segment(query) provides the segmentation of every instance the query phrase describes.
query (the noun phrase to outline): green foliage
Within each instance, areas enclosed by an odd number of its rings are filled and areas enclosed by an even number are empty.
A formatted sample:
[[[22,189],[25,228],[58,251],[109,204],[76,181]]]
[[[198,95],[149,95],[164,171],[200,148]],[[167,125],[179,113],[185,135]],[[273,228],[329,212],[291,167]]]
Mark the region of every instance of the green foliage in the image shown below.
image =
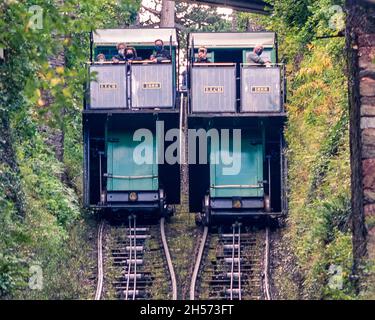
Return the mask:
[[[79,209],[77,201],[77,197],[72,190],[64,185],[60,179],[63,169],[62,163],[56,161],[55,155],[46,146],[40,134],[36,132],[34,137],[29,140],[24,140],[19,142],[17,150],[17,156],[19,163],[22,181],[24,182],[25,186],[24,190],[31,191],[28,195],[27,204],[32,205],[41,210],[46,210],[56,217],[58,224],[63,227],[67,227],[79,217]]]
[[[229,31],[231,28],[231,23],[226,18],[224,14],[218,13],[216,7],[207,6],[194,4],[178,1],[176,4],[176,25],[179,31],[179,39],[181,48],[185,48],[187,44],[186,43],[187,36],[189,32],[201,31],[202,32],[210,32]]]
[[[352,252],[351,235],[349,226],[350,202],[349,121],[347,99],[347,80],[345,73],[344,39],[327,37],[337,35],[340,30],[336,27],[340,17],[340,8],[336,5],[343,5],[343,1],[325,0],[312,1],[270,0],[275,9],[271,17],[260,18],[266,28],[277,32],[281,60],[286,62],[288,81],[288,92],[286,137],[288,145],[289,181],[289,212],[287,237],[293,246],[292,251],[296,256],[303,280],[303,297],[312,299],[350,299],[356,297],[350,281],[352,263]],[[337,278],[332,270],[337,268],[341,272]],[[340,286],[333,285],[335,280],[339,279]]]
[[[287,62],[299,63],[300,57],[308,50],[308,45],[319,37],[328,37],[338,35],[342,30],[345,16],[343,10],[344,4],[343,0],[284,0],[265,0],[275,8],[270,20],[266,16],[262,19],[269,29],[278,33],[278,38],[281,59]]]
[[[229,21],[225,19],[225,15],[218,13],[216,7],[211,7],[182,2],[176,2],[176,10],[177,22],[185,28],[187,32],[198,31],[207,32],[222,31],[226,31],[230,30],[231,25]]]
[[[264,17],[257,14],[250,13],[244,12],[237,12],[236,14],[237,22],[237,26],[236,30],[240,32],[251,31],[264,31]]]
[[[289,179],[291,191],[290,196],[290,229],[296,253],[305,277],[304,287],[305,295],[311,298],[337,298],[350,297],[354,294],[349,279],[352,264],[350,234],[348,230],[348,221],[350,214],[350,180],[348,111],[346,99],[346,79],[344,73],[342,58],[329,52],[333,42],[340,42],[343,48],[343,40],[331,40],[327,42],[317,42],[310,45],[301,62],[300,67],[290,83],[290,94],[288,106],[289,119],[286,134],[289,146]],[[331,265],[342,267],[343,288],[339,290],[331,290],[329,284],[330,279],[329,270]],[[334,249],[341,250],[334,253]]]
[[[22,258],[16,255],[14,251],[23,243],[25,242],[25,235],[18,220],[14,221],[15,212],[16,210],[12,202],[8,201],[3,197],[4,185],[0,183],[0,213],[1,211],[0,220],[0,296],[3,296],[18,285],[19,281],[22,277],[24,272],[23,263],[24,262]]]
[[[140,0],[129,0],[113,1],[69,0],[61,1],[35,0],[13,1],[7,0],[0,3],[0,47],[5,49],[5,62],[0,62],[0,267],[0,296],[10,298],[16,297],[39,298],[77,298],[78,291],[82,293],[75,268],[80,262],[82,243],[81,235],[77,235],[76,224],[83,230],[79,202],[81,188],[81,113],[83,98],[83,86],[87,77],[86,65],[89,55],[89,31],[102,27],[126,26],[134,20],[139,8]],[[43,290],[28,290],[29,266],[41,265],[45,278]],[[33,29],[35,11],[29,9],[36,5],[43,9],[41,28]],[[55,153],[61,147],[52,138],[59,135],[63,137],[63,161],[59,162]],[[57,67],[51,63],[53,57],[57,62]]]

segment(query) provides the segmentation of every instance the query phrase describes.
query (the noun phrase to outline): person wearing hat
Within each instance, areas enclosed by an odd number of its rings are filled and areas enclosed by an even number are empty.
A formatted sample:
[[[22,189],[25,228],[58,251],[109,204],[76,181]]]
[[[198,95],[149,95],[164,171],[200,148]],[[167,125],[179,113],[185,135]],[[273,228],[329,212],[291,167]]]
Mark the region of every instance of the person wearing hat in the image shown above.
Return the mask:
[[[196,60],[196,63],[209,63],[212,62],[208,59],[207,54],[207,49],[204,47],[200,47],[198,50],[198,56]]]
[[[125,57],[126,48],[126,44],[124,43],[118,43],[116,47],[118,51],[118,54],[114,56],[113,55],[112,61],[115,62],[126,61],[126,55]]]
[[[271,63],[271,61],[266,58],[262,58],[261,56],[264,50],[264,47],[261,45],[257,45],[253,50],[253,52],[248,55],[247,59],[247,63],[250,63],[259,64],[263,65],[267,63]]]

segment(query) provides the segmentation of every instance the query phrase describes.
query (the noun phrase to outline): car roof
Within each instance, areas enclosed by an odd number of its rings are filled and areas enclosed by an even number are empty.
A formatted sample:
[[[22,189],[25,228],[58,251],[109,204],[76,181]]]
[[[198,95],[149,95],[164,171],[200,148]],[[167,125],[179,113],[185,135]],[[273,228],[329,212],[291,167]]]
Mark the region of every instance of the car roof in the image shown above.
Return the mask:
[[[116,45],[117,43],[124,42],[128,45],[136,46],[139,45],[146,46],[153,45],[155,40],[158,39],[162,39],[165,45],[169,45],[171,39],[172,41],[172,46],[178,46],[176,29],[172,28],[129,28],[127,29],[98,29],[93,32],[93,43],[98,46],[111,45]]]
[[[272,48],[275,46],[276,34],[272,32],[207,32],[194,32],[189,34],[189,47],[193,46],[197,48],[201,46],[204,46],[208,48],[252,48],[257,45],[261,45],[267,48]]]

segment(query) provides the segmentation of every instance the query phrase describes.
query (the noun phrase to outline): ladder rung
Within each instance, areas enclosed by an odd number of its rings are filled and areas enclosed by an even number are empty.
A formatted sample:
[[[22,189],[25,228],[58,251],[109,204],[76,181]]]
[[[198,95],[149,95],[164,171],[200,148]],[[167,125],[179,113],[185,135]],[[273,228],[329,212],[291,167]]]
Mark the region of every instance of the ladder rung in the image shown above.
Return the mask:
[[[224,258],[224,261],[227,263],[232,263],[232,260],[235,261],[233,262],[238,264],[239,261],[243,261],[243,260],[242,258],[238,259],[240,258],[232,258],[234,259],[230,258]]]
[[[146,239],[150,237],[150,235],[137,235],[137,233],[134,237],[134,235],[128,235],[127,238],[130,239],[135,239],[133,238],[138,239]]]
[[[126,260],[127,264],[132,264],[137,263],[135,264],[139,265],[143,264],[143,259],[128,259]]]
[[[134,274],[125,274],[124,277],[126,279],[134,280],[135,276],[134,278]],[[143,276],[144,275],[139,273],[137,274],[136,275],[136,279],[141,279]]]
[[[130,251],[130,247],[133,252],[134,250],[135,248],[135,251],[143,251],[143,246],[135,246],[137,247],[131,246],[126,246],[126,251]]]
[[[143,227],[139,227],[133,228],[133,227],[131,228],[126,228],[126,231],[129,232],[134,232],[134,230],[137,232],[144,232],[149,231],[149,228]]]
[[[131,298],[133,296],[134,290],[128,290],[128,298]],[[140,294],[139,290],[135,290],[135,296],[139,296],[139,292]],[[124,296],[126,296],[126,290],[124,290]]]
[[[238,247],[238,244],[233,244],[235,245],[231,244],[226,244],[222,247],[227,250],[232,250],[234,246],[235,249],[238,249],[239,245]]]
[[[239,279],[239,275],[243,275],[241,274],[243,273],[233,272],[233,278],[235,279]],[[232,272],[227,272],[226,275],[227,278],[231,278]]]
[[[232,292],[234,294],[238,294],[240,293],[240,289],[236,288],[232,289],[226,289],[225,292],[229,294]],[[243,292],[241,288],[241,293]]]
[[[221,237],[224,238],[232,238],[234,237],[232,236],[237,237],[240,235],[237,233],[233,234],[235,235],[231,234],[221,234]]]

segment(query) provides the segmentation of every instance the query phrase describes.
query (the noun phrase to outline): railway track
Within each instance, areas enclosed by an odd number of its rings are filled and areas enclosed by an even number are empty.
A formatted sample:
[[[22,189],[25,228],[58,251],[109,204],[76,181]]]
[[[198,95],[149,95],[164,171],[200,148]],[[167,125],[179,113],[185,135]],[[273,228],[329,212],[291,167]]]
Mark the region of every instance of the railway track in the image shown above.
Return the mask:
[[[154,225],[138,225],[136,216],[129,216],[127,224],[113,226],[102,221],[98,226],[97,255],[98,264],[97,271],[97,284],[95,300],[99,300],[105,298],[113,298],[127,300],[151,299],[154,297],[153,286],[157,283],[165,283],[165,279],[157,279],[165,276],[165,270],[167,267],[170,280],[170,288],[165,289],[167,290],[165,298],[177,299],[177,286],[176,279],[165,235],[165,219],[161,217],[159,228],[160,234]],[[158,245],[150,247],[150,240],[157,241]],[[160,259],[161,249],[165,257],[164,262]],[[146,255],[151,261],[146,261]]]
[[[207,226],[204,228],[193,272],[190,290],[190,300],[200,299],[229,300],[245,300],[262,299],[271,300],[269,284],[269,229],[253,231],[237,222],[229,227],[220,227],[218,234],[209,234]]]

